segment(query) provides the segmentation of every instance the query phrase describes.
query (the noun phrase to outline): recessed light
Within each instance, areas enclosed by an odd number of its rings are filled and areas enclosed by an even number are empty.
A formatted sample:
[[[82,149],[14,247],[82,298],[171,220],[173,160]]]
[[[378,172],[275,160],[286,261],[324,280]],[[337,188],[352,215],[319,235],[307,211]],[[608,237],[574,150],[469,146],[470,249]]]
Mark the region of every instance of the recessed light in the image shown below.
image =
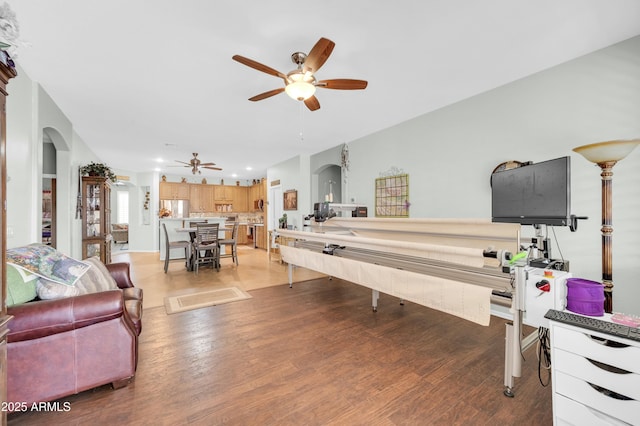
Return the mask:
[[[247,171],[251,171],[252,169],[252,167],[251,166],[247,166],[246,169]]]

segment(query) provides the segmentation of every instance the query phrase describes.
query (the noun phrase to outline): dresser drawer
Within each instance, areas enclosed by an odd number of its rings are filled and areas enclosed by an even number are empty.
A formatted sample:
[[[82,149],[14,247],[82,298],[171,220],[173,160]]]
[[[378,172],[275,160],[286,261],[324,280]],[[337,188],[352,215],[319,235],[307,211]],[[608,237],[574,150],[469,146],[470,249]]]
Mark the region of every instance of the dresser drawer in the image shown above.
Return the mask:
[[[630,398],[640,401],[640,374],[632,373],[628,373],[618,370],[612,369],[607,365],[597,365],[591,362],[587,358],[562,350],[555,349],[554,357],[554,361],[556,365],[561,372],[572,376],[623,395]],[[608,362],[615,362],[611,358]]]
[[[626,426],[629,424],[603,413],[583,405],[573,400],[557,394],[554,400],[554,425],[560,426],[563,425],[581,426],[585,425],[594,426],[608,426],[613,425]]]
[[[562,396],[578,401],[585,406],[602,413],[632,424],[640,424],[640,402],[635,400],[621,400],[604,394],[593,388],[585,381],[559,371],[555,370],[555,375],[553,383],[555,387],[554,392],[556,393],[555,398]]]
[[[601,336],[606,338],[613,342],[618,342],[631,343],[630,341],[609,336],[581,329],[568,328],[554,324],[551,329],[552,347],[555,349],[561,349],[601,362],[635,373],[640,374],[640,345],[636,342],[632,343],[636,346],[617,347],[607,346],[601,341],[592,338],[590,334]]]

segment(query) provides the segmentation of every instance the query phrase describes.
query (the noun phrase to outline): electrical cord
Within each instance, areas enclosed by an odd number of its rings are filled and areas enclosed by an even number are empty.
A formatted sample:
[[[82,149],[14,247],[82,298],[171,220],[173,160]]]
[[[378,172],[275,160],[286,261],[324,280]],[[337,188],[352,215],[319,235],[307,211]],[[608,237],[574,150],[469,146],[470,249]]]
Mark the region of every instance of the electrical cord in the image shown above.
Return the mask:
[[[541,384],[544,387],[548,386],[551,380],[551,363],[550,344],[549,329],[543,327],[539,327],[538,332],[537,357],[538,357],[538,377]],[[545,382],[542,377],[542,370],[547,370],[548,374]]]
[[[558,241],[557,235],[556,235],[554,227],[551,227],[551,230],[553,234],[555,243],[559,253],[561,259],[563,263],[564,261],[564,257],[561,250],[560,245]]]

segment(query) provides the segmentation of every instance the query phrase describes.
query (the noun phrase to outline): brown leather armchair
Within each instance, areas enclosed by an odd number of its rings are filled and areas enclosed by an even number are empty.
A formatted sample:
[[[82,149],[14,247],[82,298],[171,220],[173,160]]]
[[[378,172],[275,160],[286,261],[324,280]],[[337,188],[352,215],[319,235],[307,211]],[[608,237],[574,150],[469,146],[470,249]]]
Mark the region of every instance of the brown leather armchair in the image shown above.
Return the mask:
[[[7,351],[7,401],[31,405],[35,402],[51,401],[109,383],[115,388],[126,386],[134,376],[137,364],[138,336],[141,332],[142,300],[142,289],[136,288],[131,281],[128,262],[105,265],[120,289],[101,292],[54,300],[36,301],[9,307],[8,314],[14,317],[9,324]]]

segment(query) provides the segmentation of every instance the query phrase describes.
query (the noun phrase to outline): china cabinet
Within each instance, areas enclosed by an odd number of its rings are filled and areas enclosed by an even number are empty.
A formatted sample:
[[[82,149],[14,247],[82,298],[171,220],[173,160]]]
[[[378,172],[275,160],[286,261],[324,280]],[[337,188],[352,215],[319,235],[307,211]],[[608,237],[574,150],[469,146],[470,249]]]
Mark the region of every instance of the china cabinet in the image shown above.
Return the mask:
[[[6,302],[6,271],[5,267],[6,253],[6,239],[7,235],[6,228],[6,149],[6,96],[8,95],[6,87],[10,79],[17,75],[15,68],[7,66],[7,58],[5,53],[1,51],[2,59],[0,62],[0,204],[0,277],[1,281],[0,300],[0,405],[4,405],[7,397],[6,388],[7,354],[6,337],[8,333],[8,324],[11,317],[7,315]],[[0,409],[0,424],[6,425],[6,412]]]
[[[111,263],[111,253],[110,198],[110,187],[106,177],[82,177],[82,258],[98,256],[103,263]]]

